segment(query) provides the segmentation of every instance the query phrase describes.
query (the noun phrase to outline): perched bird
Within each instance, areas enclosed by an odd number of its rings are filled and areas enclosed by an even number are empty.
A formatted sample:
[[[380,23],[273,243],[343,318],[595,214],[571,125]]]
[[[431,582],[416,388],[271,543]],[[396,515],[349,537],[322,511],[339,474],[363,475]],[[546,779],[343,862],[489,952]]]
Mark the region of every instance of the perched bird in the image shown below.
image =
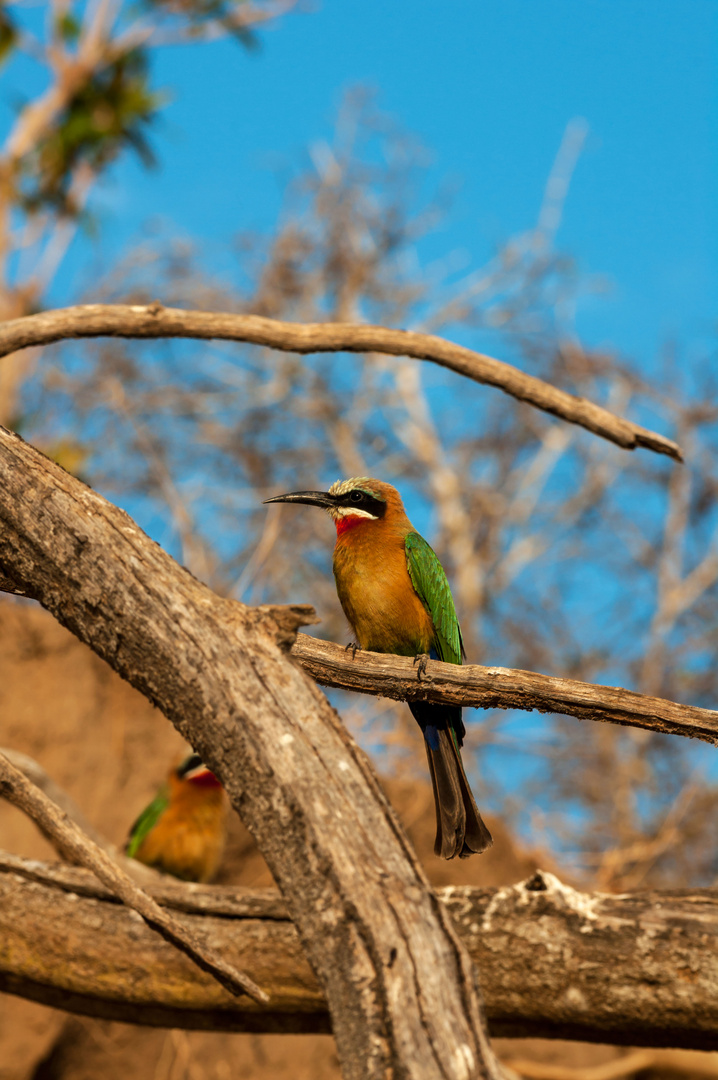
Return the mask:
[[[226,798],[222,784],[194,752],[184,759],[179,766],[170,770],[167,781],[132,826],[126,848],[127,855],[159,870],[188,881],[209,882],[216,874],[224,847],[227,809]]]
[[[286,494],[265,501],[315,505],[327,510],[335,523],[337,535],[333,564],[338,595],[359,647],[366,650],[417,657],[424,653],[448,663],[461,664],[464,653],[459,624],[446,575],[434,551],[411,525],[397,489],[384,482],[364,477],[335,482],[328,492],[305,491]],[[460,707],[410,701],[409,706],[424,735],[435,800],[437,829],[434,853],[448,859],[480,852],[492,844],[491,836],[478,811],[463,768],[460,751],[465,731]]]

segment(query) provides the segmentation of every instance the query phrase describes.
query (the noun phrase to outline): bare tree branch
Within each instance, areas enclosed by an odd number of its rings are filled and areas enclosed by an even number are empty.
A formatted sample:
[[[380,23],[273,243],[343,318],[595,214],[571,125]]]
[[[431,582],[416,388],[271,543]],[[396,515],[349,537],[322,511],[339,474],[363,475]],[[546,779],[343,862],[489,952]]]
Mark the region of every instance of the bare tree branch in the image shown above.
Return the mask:
[[[10,432],[0,429],[0,573],[36,599],[164,712],[223,783],[235,808],[254,836],[280,888],[329,1004],[338,1052],[346,1080],[383,1080],[389,1072],[420,1080],[498,1080],[503,1072],[488,1042],[474,967],[443,906],[439,904],[367,761],[317,687],[287,655],[299,626],[312,620],[311,608],[252,608],[219,598],[171,559],[123,513]]]
[[[437,893],[480,972],[489,1023],[493,1035],[560,1037],[638,1045],[669,1045],[703,1049],[718,1049],[718,897],[714,891],[645,892],[615,896],[575,891],[546,872],[538,872],[523,883],[500,889],[449,887]],[[209,936],[229,961],[241,962],[272,994],[268,1006],[233,997],[130,917],[87,872],[67,867],[52,867],[0,854],[0,937],[8,947],[0,955],[0,988],[76,1012],[151,1025],[236,1031],[328,1031],[327,1004],[282,899],[275,891],[161,884],[148,889],[156,900],[181,912],[181,925]]]
[[[644,695],[625,689],[598,685],[526,671],[476,665],[458,666],[428,659],[420,675],[412,658],[356,650],[355,654],[339,645],[300,634],[291,653],[320,684],[394,699],[439,702],[467,707],[538,710],[701,739],[712,744],[718,744],[718,712]]]
[[[66,814],[91,841],[112,856],[116,853],[116,848],[100,835],[86,819],[73,800],[47,773],[32,757],[11,748],[0,746],[0,759],[5,758],[17,769],[23,773],[27,778],[55,804],[56,808]],[[45,834],[51,843],[55,842],[54,836]]]
[[[675,442],[619,417],[585,399],[576,397],[508,364],[431,335],[368,325],[341,323],[291,323],[250,315],[202,312],[163,307],[159,302],[148,306],[112,305],[80,305],[7,321],[0,328],[0,357],[21,349],[72,338],[111,336],[146,338],[180,337],[242,341],[298,353],[333,352],[374,352],[432,361],[482,384],[494,385],[516,398],[582,427],[628,450],[643,447],[682,461],[681,450]]]
[[[106,852],[85,835],[78,826],[0,752],[0,795],[24,812],[53,840],[71,862],[78,863],[91,870],[124,904],[138,913],[152,928],[184,953],[234,995],[245,993],[258,1002],[266,1004],[269,999],[256,983],[205,946],[195,935],[188,933],[179,922],[160,907],[122,871]]]
[[[154,868],[127,857],[112,843],[95,829],[87,820],[71,797],[55,782],[35,759],[26,754],[7,747],[0,747],[0,756],[4,756],[19,770],[65,814],[76,824],[81,831],[98,847],[105,851],[109,856],[126,874],[144,884],[148,881],[157,882],[162,880],[162,875]],[[62,841],[58,842],[55,835],[45,833],[46,838],[56,849],[61,856],[68,858],[68,852],[63,847]],[[41,822],[35,821],[36,825],[42,830]]]
[[[321,685],[402,701],[426,701],[478,708],[548,712],[698,739],[718,746],[718,711],[683,704],[617,687],[611,687],[521,670],[477,665],[452,665],[429,659],[419,675],[415,661],[405,657],[357,650],[355,654],[340,645],[299,633],[291,652],[306,671]],[[9,579],[0,575],[0,590],[25,595]]]

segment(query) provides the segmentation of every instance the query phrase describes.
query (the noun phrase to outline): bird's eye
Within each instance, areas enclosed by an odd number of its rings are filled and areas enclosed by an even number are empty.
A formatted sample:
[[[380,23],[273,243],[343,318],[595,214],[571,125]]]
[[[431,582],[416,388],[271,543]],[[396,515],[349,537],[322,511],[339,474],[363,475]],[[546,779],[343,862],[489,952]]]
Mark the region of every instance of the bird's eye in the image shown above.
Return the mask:
[[[360,492],[355,490],[351,492],[350,497],[350,501],[354,503],[358,503],[362,501],[364,495]]]

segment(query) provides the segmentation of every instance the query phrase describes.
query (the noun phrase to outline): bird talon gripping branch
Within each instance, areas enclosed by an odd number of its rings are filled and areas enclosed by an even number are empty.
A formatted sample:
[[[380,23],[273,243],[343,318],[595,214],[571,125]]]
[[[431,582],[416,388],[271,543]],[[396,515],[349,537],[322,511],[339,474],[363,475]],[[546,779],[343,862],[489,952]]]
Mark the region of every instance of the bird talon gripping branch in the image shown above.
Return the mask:
[[[418,665],[418,680],[425,673],[428,657],[461,665],[463,652],[461,634],[448,582],[436,554],[410,523],[397,490],[385,482],[365,477],[336,482],[327,492],[305,491],[286,494],[265,501],[316,505],[328,511],[336,526],[337,537],[333,565],[340,602],[361,649],[412,657]],[[465,732],[460,708],[415,700],[407,704],[423,732],[435,799],[437,830],[434,852],[444,858],[467,857],[490,846],[492,839],[477,809],[462,764],[460,750]]]
[[[415,667],[418,663],[417,674],[417,680],[421,682],[422,675],[426,674],[427,668],[427,663],[430,657],[427,653],[419,653],[414,658],[413,664]]]
[[[348,643],[345,647],[345,652],[351,649],[352,653],[352,660],[355,660],[356,650],[361,650],[361,646],[355,641],[353,641]]]

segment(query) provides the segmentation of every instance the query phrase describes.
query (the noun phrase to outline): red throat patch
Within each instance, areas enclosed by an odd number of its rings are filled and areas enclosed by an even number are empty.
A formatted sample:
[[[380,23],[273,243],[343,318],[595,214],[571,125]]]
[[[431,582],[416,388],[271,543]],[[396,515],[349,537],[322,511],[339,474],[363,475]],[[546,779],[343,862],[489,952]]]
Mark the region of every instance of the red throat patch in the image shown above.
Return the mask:
[[[209,769],[205,769],[204,771],[194,776],[188,778],[188,782],[197,787],[202,787],[217,788],[222,786],[220,782],[214,774]]]
[[[367,523],[375,519],[364,517],[354,514],[349,514],[339,517],[335,520],[337,539],[345,533],[363,523]]]

